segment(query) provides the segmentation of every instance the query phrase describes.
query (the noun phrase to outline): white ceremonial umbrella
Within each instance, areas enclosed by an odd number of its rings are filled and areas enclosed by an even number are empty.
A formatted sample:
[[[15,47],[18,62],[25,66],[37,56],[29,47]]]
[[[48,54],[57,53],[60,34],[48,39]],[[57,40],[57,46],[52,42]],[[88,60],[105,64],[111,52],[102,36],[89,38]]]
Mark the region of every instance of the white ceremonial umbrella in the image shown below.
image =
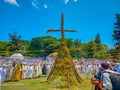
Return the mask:
[[[25,57],[21,54],[19,53],[15,53],[11,55],[10,58],[10,59],[15,60],[23,60],[24,58]]]

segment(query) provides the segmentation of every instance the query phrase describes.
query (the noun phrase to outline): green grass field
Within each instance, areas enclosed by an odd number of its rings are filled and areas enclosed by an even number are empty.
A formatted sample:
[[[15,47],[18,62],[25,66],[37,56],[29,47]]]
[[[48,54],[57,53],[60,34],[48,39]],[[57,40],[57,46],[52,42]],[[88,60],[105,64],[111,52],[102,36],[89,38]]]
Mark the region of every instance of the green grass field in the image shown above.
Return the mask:
[[[86,75],[84,74],[79,75],[82,77],[83,81],[84,82],[81,82],[78,86],[72,87],[69,88],[71,89],[65,88],[55,88],[58,86],[53,85],[49,85],[45,83],[46,79],[46,77],[42,77],[34,79],[30,79],[22,80],[15,82],[3,82],[1,85],[1,90],[92,90],[92,86],[90,82],[90,80],[86,79]]]

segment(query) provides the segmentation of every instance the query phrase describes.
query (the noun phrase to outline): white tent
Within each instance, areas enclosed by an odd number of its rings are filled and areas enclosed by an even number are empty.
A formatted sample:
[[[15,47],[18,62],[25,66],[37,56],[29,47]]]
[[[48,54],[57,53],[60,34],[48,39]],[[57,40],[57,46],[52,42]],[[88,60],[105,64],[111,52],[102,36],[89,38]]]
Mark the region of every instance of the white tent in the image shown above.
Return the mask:
[[[25,57],[21,54],[19,53],[15,53],[11,55],[10,58],[10,59],[15,60],[23,60],[24,58]]]

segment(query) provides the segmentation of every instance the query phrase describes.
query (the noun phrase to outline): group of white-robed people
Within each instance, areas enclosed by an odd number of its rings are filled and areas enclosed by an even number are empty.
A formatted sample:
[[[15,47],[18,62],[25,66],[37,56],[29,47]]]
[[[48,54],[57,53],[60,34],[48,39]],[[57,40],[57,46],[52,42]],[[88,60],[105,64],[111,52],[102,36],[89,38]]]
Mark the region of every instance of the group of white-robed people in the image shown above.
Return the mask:
[[[13,80],[11,81],[24,79],[31,78],[35,78],[40,76],[44,74],[44,75],[48,75],[51,70],[52,66],[51,64],[48,64],[44,62],[42,63],[37,62],[39,63],[33,63],[29,64],[25,63],[18,64],[20,63],[15,63],[11,62],[13,63],[1,63],[0,66],[0,82],[6,81],[10,81]],[[18,78],[19,76],[19,79],[15,79],[13,78]]]

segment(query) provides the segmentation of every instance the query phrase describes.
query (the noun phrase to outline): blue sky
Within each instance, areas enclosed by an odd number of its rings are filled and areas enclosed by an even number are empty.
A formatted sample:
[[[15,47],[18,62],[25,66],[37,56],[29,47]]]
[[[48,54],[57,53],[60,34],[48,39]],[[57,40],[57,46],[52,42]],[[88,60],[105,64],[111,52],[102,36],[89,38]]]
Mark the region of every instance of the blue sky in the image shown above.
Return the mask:
[[[56,29],[60,29],[61,21],[61,15],[62,11],[64,13],[65,23],[65,29],[70,30],[78,30],[78,33],[65,33],[66,38],[81,39],[83,43],[84,42],[87,42],[94,39],[94,38],[99,31],[100,34],[102,43],[109,44],[107,45],[111,46],[115,43],[112,40],[112,34],[114,29],[115,15],[116,13],[120,13],[120,0],[0,0],[0,41],[9,41],[9,38],[8,33],[12,33],[16,30],[17,34],[22,36],[22,39],[29,40],[30,40],[34,37],[43,36],[48,36],[46,35],[57,37],[55,38],[60,38],[60,33],[52,33],[46,34],[46,31],[50,28]]]

